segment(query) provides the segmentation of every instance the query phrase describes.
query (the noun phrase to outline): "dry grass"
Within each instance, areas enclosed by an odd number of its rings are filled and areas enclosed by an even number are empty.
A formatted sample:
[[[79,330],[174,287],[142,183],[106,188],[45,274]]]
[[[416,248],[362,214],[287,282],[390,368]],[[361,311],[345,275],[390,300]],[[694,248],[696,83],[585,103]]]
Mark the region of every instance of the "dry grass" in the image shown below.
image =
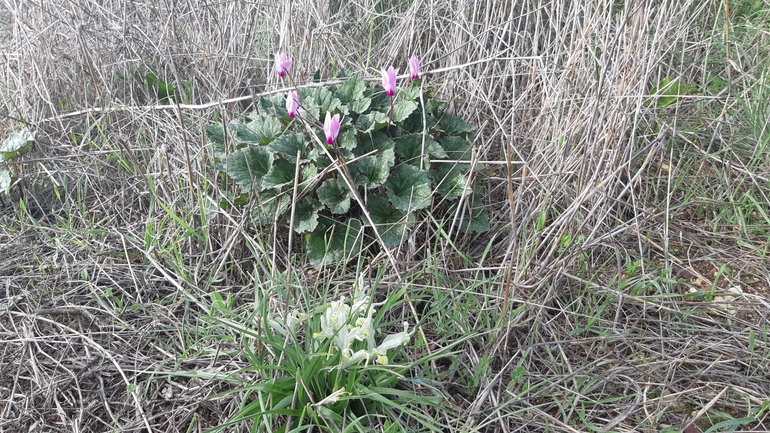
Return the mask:
[[[32,2],[4,0],[0,46],[0,137],[26,126],[37,134],[36,149],[14,168],[19,180],[0,211],[0,431],[200,431],[220,424],[239,409],[238,397],[214,397],[245,364],[238,347],[208,321],[210,292],[233,295],[236,305],[253,303],[254,293],[270,289],[289,258],[279,233],[255,233],[237,212],[212,206],[227,190],[213,182],[202,126],[250,112],[253,95],[282,89],[268,59],[279,49],[291,52],[300,82],[307,82],[316,68],[326,75],[341,67],[375,76],[382,65],[405,65],[408,56],[418,54],[429,72],[427,83],[452,102],[452,111],[479,127],[475,142],[479,160],[510,162],[478,170],[477,181],[487,183],[493,231],[457,241],[458,250],[423,230],[421,241],[398,274],[409,275],[430,266],[428,276],[413,277],[428,341],[436,349],[473,330],[479,332],[450,363],[434,366],[452,396],[439,419],[454,431],[659,431],[695,423],[704,429],[725,419],[756,416],[745,428],[768,431],[770,395],[770,270],[768,266],[770,171],[766,105],[759,103],[769,70],[763,56],[769,27],[752,33],[749,17],[734,16],[733,52],[723,52],[724,6],[712,1],[542,2],[420,0],[252,2]],[[665,109],[647,105],[651,89],[668,76],[705,88],[715,73],[731,80],[726,89],[688,95]],[[305,288],[302,302],[318,302],[317,294],[343,286],[354,277],[343,269],[314,272],[295,262],[295,283]],[[182,92],[179,105],[164,105],[140,79],[150,71]],[[475,308],[478,313],[456,321],[458,331],[441,331],[440,303],[449,299],[450,308]],[[712,302],[713,294],[736,285],[745,292],[726,309]],[[398,283],[395,270],[384,268],[383,290]],[[375,269],[386,265],[376,260],[362,265]]]

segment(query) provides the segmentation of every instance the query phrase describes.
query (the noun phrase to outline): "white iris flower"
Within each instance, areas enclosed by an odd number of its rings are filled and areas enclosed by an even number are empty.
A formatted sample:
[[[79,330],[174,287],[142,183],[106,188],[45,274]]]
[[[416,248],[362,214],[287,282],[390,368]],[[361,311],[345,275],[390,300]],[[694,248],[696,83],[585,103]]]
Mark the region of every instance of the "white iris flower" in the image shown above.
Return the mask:
[[[408,323],[404,321],[404,331],[386,336],[380,344],[376,346],[373,324],[373,316],[376,312],[370,303],[369,298],[357,291],[349,307],[344,297],[329,304],[321,317],[321,331],[312,335],[316,339],[324,339],[331,338],[334,345],[341,353],[341,360],[340,367],[344,368],[364,361],[368,363],[373,360],[378,363],[384,365],[388,363],[387,351],[398,347],[408,342],[412,334],[408,329]],[[366,349],[355,350],[353,346],[356,341],[366,342]]]

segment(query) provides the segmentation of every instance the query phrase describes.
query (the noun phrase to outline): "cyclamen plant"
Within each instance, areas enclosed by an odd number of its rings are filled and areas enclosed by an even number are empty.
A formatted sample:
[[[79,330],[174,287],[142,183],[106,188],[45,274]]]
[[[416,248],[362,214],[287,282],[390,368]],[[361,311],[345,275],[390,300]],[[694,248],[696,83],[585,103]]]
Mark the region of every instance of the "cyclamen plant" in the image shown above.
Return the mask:
[[[460,118],[445,112],[445,104],[423,86],[419,59],[413,57],[408,61],[409,79],[403,86],[398,84],[397,70],[392,66],[381,70],[382,86],[371,84],[360,75],[343,71],[337,76],[344,82],[317,87],[298,87],[286,94],[277,94],[260,98],[258,110],[242,121],[234,121],[226,125],[210,125],[206,127],[207,138],[215,147],[216,167],[238,186],[238,194],[221,200],[222,206],[250,204],[252,223],[256,226],[293,221],[292,230],[305,236],[306,251],[312,264],[317,267],[357,255],[365,245],[375,242],[386,248],[397,247],[406,240],[420,213],[430,209],[436,219],[446,216],[457,227],[447,232],[467,231],[482,232],[489,229],[488,217],[478,198],[478,188],[470,183],[473,128]],[[285,53],[275,53],[275,70],[279,77],[291,76],[292,61]]]

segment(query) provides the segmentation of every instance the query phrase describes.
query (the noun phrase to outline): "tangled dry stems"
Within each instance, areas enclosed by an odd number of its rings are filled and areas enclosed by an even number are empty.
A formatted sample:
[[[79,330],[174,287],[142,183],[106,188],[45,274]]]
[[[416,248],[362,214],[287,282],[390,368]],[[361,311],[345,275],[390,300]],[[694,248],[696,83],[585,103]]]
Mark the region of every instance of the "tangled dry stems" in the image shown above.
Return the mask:
[[[205,324],[207,292],[216,291],[249,301],[268,269],[285,269],[288,255],[276,232],[256,237],[237,210],[209,209],[206,239],[184,235],[184,228],[168,223],[170,213],[200,212],[214,198],[227,192],[203,180],[212,178],[201,125],[232,119],[251,110],[252,95],[283,87],[270,70],[269,55],[280,48],[293,54],[298,81],[307,83],[315,67],[327,76],[340,67],[371,74],[384,64],[401,64],[414,52],[433,73],[427,81],[452,102],[452,110],[480,128],[475,143],[479,160],[510,162],[478,170],[477,181],[486,183],[495,227],[490,234],[463,239],[460,247],[482,263],[468,264],[426,227],[417,250],[399,253],[406,264],[435,259],[438,272],[470,285],[483,274],[492,282],[478,315],[498,318],[503,327],[465,345],[456,362],[472,372],[490,358],[489,370],[475,387],[447,384],[453,396],[441,421],[458,431],[581,431],[577,419],[603,430],[636,431],[685,424],[711,408],[739,417],[768,401],[768,299],[755,290],[734,302],[735,313],[680,295],[686,291],[675,275],[711,282],[715,262],[731,268],[735,285],[750,276],[766,288],[770,279],[760,239],[746,238],[728,227],[714,229],[704,220],[688,218],[675,184],[681,175],[709,183],[725,172],[727,187],[750,189],[767,201],[768,166],[749,164],[752,154],[730,149],[722,160],[714,161],[710,142],[728,142],[746,132],[724,116],[706,120],[727,125],[708,137],[691,137],[677,129],[693,104],[734,104],[726,94],[681,103],[674,121],[646,103],[650,89],[668,75],[696,82],[707,65],[692,60],[708,43],[708,33],[719,11],[716,2],[638,1],[616,9],[601,1],[557,2],[541,8],[536,2],[417,0],[410,2],[285,2],[278,6],[238,2],[74,2],[54,5],[5,0],[1,91],[8,109],[0,125],[3,135],[24,125],[37,133],[37,149],[18,168],[27,209],[19,210],[17,194],[4,207],[0,251],[1,310],[0,427],[5,431],[183,431],[216,426],[238,410],[239,396],[213,397],[230,386],[222,379],[244,367],[235,345],[196,333]],[[670,269],[660,291],[619,289],[620,276],[634,259],[641,261],[643,282]],[[157,96],[139,81],[149,71],[184,92],[185,106],[158,106]],[[346,273],[298,271],[306,287],[343,285],[351,279]],[[732,86],[745,86],[754,70],[733,77]],[[700,169],[687,160],[693,149],[704,157]],[[430,289],[449,290],[440,280],[428,280]],[[436,348],[448,342],[428,332]],[[767,419],[760,418],[753,428],[767,429]],[[382,284],[396,284],[387,271]],[[438,242],[441,254],[430,256]],[[516,379],[517,366],[527,373]]]

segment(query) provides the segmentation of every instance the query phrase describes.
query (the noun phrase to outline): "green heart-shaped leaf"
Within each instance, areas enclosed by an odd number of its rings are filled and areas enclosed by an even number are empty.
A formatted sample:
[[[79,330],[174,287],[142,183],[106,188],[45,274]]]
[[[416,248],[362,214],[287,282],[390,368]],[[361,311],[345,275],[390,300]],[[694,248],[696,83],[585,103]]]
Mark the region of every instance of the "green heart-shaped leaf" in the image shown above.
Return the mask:
[[[490,228],[489,216],[487,210],[482,207],[480,203],[475,203],[472,195],[469,200],[460,200],[451,206],[447,215],[451,217],[457,215],[457,219],[452,221],[458,227],[460,231],[468,233],[472,232],[481,233],[488,231]],[[457,206],[462,206],[461,212],[457,213],[456,210]],[[471,209],[467,208],[470,203]]]
[[[318,211],[323,208],[323,204],[317,200],[307,197],[302,202],[298,203],[295,210],[294,223],[294,228],[295,232],[300,233],[311,232],[315,230],[318,225]]]
[[[281,193],[271,189],[260,192],[257,196],[256,205],[252,212],[252,222],[255,226],[259,227],[272,224],[278,218],[286,212],[290,204],[289,194]]]
[[[340,148],[345,149],[351,150],[355,148],[358,143],[356,135],[354,130],[349,128],[344,128],[340,133],[337,139],[337,142]]]
[[[393,206],[386,196],[380,195],[373,195],[368,198],[367,208],[374,223],[377,231],[385,244],[385,248],[392,248],[401,244],[406,237],[407,231],[413,220],[413,214],[407,214]]]
[[[332,178],[327,180],[317,189],[318,199],[330,209],[333,214],[341,214],[347,212],[350,207],[350,190],[344,182],[336,178]]]
[[[436,193],[450,200],[459,198],[462,194],[467,182],[467,178],[457,166],[451,163],[438,163],[436,170],[430,170],[430,176],[433,181]]]
[[[395,141],[395,151],[400,156],[403,161],[419,166],[421,157],[428,156],[436,159],[441,158],[447,158],[447,155],[443,148],[429,136],[424,136],[421,134],[406,134]]]
[[[363,98],[364,92],[366,87],[360,75],[356,74],[349,78],[339,89],[336,94],[342,103],[348,103]]]
[[[278,159],[273,164],[269,171],[262,179],[262,188],[265,189],[274,188],[279,189],[284,186],[291,184],[294,182],[296,168],[294,164],[282,159]]]
[[[12,181],[11,177],[10,172],[6,170],[2,170],[1,172],[0,170],[0,193],[6,193],[10,190]]]
[[[369,108],[371,104],[371,99],[367,97],[362,98],[351,102],[347,105],[349,112],[360,114],[365,112]]]
[[[417,109],[417,105],[414,101],[404,100],[406,101],[401,101],[395,104],[393,108],[393,113],[392,118],[394,122],[399,123],[403,122],[411,113]]]
[[[430,187],[430,180],[425,172],[409,164],[403,164],[395,168],[385,183],[387,190],[387,194],[394,206],[398,209],[407,212],[424,208],[430,205],[431,188]]]
[[[332,112],[339,107],[341,104],[340,100],[333,95],[330,90],[325,87],[320,87],[301,90],[304,98],[301,101],[307,111],[314,113],[313,117],[318,117],[318,113],[324,114],[327,112]]]
[[[429,113],[423,120],[422,112],[418,110],[414,110],[404,121],[401,126],[406,131],[412,133],[421,133],[424,131],[428,131],[435,127],[437,123],[435,119]]]
[[[356,219],[350,219],[345,223],[335,223],[325,220],[323,224],[318,224],[317,228],[306,237],[306,246],[308,255],[311,265],[318,268],[325,264],[334,263],[351,257],[360,253],[362,242],[361,223]]]
[[[382,155],[371,155],[357,160],[349,165],[351,173],[355,180],[357,185],[364,186],[368,189],[372,189],[381,185],[386,181],[389,175],[390,168],[393,164],[393,159],[392,155],[390,157]],[[393,150],[388,151],[392,154]]]
[[[248,128],[256,134],[259,139],[259,144],[265,144],[281,133],[283,131],[283,127],[278,119],[270,115],[261,114],[257,115],[253,115],[252,120],[245,125]]]
[[[293,133],[288,133],[280,136],[267,145],[268,149],[279,154],[288,161],[293,164],[296,163],[297,153],[299,150],[300,154],[300,160],[304,162],[308,152],[308,142],[305,134]]]
[[[376,111],[371,113],[362,115],[358,118],[355,125],[356,129],[363,133],[367,133],[381,129],[387,125],[389,120],[387,115],[380,112]]]
[[[446,158],[451,161],[466,161],[470,162],[472,156],[471,147],[467,140],[456,136],[449,136],[441,139],[440,143],[446,154]],[[458,168],[465,170],[470,168],[470,164],[458,164]]]
[[[231,178],[240,186],[245,189],[251,189],[259,186],[261,180],[270,170],[273,160],[273,154],[263,147],[246,147],[230,154],[227,158],[225,168],[228,175]]]
[[[466,123],[462,118],[448,114],[444,114],[439,121],[439,127],[448,135],[459,135],[466,137],[468,133],[473,132],[474,128]]]
[[[389,137],[381,132],[376,132],[369,135],[364,135],[362,142],[353,150],[354,156],[359,157],[374,152],[378,155],[387,155],[392,154],[395,159],[395,155],[393,152],[395,145],[394,141]],[[391,168],[393,165],[391,162],[390,164]]]
[[[260,112],[265,114],[269,114],[281,118],[288,115],[288,111],[286,110],[285,105],[286,95],[276,94],[269,97],[261,97],[259,101]]]
[[[225,142],[224,130],[221,124],[214,125],[205,125],[205,135],[209,142],[211,142],[219,146],[224,146]]]

